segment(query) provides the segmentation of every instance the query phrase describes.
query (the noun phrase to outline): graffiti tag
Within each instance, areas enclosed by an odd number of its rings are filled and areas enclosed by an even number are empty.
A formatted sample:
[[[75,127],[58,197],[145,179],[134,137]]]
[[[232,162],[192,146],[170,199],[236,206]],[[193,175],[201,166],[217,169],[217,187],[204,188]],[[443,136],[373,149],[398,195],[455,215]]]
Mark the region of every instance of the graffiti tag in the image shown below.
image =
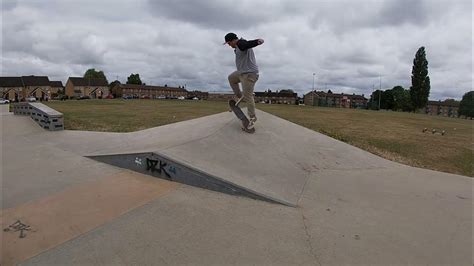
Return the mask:
[[[30,231],[31,229],[31,227],[30,226],[23,223],[19,220],[16,221],[8,227],[2,230],[5,232],[10,232],[8,231],[16,232],[20,232],[19,238],[23,238],[26,237],[25,231]]]
[[[147,169],[145,170],[153,172],[157,172],[160,174],[164,173],[167,177],[171,179],[171,177],[165,168],[167,165],[167,163],[160,160],[154,160],[146,157]]]

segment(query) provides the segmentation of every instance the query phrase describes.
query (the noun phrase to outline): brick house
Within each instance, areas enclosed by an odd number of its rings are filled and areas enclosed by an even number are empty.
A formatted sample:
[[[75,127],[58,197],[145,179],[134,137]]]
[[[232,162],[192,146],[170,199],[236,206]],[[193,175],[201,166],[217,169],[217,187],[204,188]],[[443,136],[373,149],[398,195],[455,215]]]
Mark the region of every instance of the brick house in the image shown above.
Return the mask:
[[[285,92],[271,92],[269,89],[268,91],[260,92],[255,92],[255,102],[274,104],[296,104],[297,98],[297,93]]]
[[[51,94],[50,97],[52,98],[57,97],[57,96],[60,91],[64,92],[64,88],[65,89],[61,81],[50,81],[51,90]]]
[[[333,93],[329,90],[328,93],[321,91],[312,91],[304,95],[304,103],[307,105],[328,107],[349,108],[366,108],[367,106],[368,99],[365,98],[364,95],[348,94],[340,93],[342,94]]]
[[[187,97],[188,93],[186,89],[180,87],[176,88],[177,87],[159,86],[140,85],[134,84],[117,84],[111,89],[111,93],[116,97],[146,98],[155,99],[163,97],[170,98]]]
[[[34,97],[38,100],[44,100],[51,99],[51,95],[56,92],[58,88],[51,86],[51,82],[47,76],[38,76],[30,75],[32,76],[8,77],[0,77],[0,87],[1,97],[8,99],[12,101],[22,101],[29,97]]]
[[[450,117],[458,117],[458,114],[460,102],[458,101],[450,100],[446,100],[444,101],[428,101],[427,106],[423,108],[422,112],[430,115],[438,115]]]
[[[25,87],[24,88],[24,97],[28,98],[29,97],[34,97],[37,99],[42,100],[49,99],[51,94],[51,85],[48,77],[46,76],[21,76],[22,79]]]
[[[297,100],[297,94],[295,93],[277,92],[265,91],[263,92],[255,92],[254,98],[256,103],[260,103],[285,104],[295,104]],[[213,92],[209,93],[209,100],[220,101],[227,101],[234,98],[234,93],[229,91],[230,92]]]
[[[0,97],[11,101],[15,101],[15,100],[19,101],[24,98],[23,95],[23,90],[24,86],[21,77],[0,77]]]
[[[230,92],[219,92],[213,91],[215,92],[210,92],[208,95],[208,100],[217,101],[228,101],[234,98],[234,93],[229,91]]]
[[[107,81],[104,79],[99,79],[76,77],[69,77],[69,78],[66,84],[65,90],[65,94],[70,97],[76,97],[76,98],[84,96],[88,96],[91,98],[99,98],[97,99],[105,98],[109,96],[110,92]]]

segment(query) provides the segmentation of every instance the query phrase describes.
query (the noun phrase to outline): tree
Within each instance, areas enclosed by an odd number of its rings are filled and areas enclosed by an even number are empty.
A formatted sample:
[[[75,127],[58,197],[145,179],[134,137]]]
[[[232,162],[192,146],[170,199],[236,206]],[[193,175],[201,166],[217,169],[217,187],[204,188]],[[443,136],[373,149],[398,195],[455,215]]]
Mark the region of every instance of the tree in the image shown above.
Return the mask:
[[[396,111],[400,110],[405,111],[411,111],[412,109],[410,94],[410,91],[405,89],[401,86],[397,86],[392,89],[393,101],[393,105],[392,110]]]
[[[93,68],[87,70],[84,75],[84,78],[95,79],[103,79],[108,83],[107,79],[104,74],[103,71],[98,71]]]
[[[372,110],[379,110],[379,96],[380,98],[380,106],[381,104],[381,94],[384,92],[380,90],[375,90],[371,95],[368,104],[368,108]]]
[[[133,84],[142,85],[142,82],[138,73],[137,74],[133,74],[133,72],[127,79],[126,85],[127,84]]]
[[[410,89],[410,96],[414,111],[421,108],[425,107],[428,101],[430,90],[430,79],[428,75],[428,62],[426,58],[425,47],[420,47],[416,53],[415,58],[413,62],[412,75],[412,85]]]
[[[459,110],[459,115],[463,115],[472,119],[473,116],[474,118],[474,91],[470,91],[463,95],[463,97],[460,103]]]
[[[292,94],[295,92],[293,90],[289,89],[283,89],[285,90],[281,90],[280,93],[283,93]]]
[[[380,108],[382,109],[389,110],[393,109],[394,103],[394,99],[393,95],[392,90],[387,90],[382,92],[381,99]]]
[[[116,80],[114,81],[109,84],[109,88],[113,88],[116,84],[120,84],[122,83],[118,80]]]
[[[111,82],[109,85],[110,90],[114,98],[120,97],[122,96],[119,90],[117,89],[119,88],[115,88],[116,85],[120,85],[122,83],[118,80],[114,80],[116,81]]]

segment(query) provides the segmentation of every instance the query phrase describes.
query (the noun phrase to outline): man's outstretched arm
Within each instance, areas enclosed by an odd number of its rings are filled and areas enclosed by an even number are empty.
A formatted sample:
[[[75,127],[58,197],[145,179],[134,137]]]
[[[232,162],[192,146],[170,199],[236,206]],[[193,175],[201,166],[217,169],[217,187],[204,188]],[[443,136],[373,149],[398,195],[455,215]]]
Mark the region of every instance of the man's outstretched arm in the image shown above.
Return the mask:
[[[237,43],[238,48],[243,51],[244,51],[251,48],[255,47],[264,43],[264,40],[262,39],[249,40],[249,41],[241,39]]]

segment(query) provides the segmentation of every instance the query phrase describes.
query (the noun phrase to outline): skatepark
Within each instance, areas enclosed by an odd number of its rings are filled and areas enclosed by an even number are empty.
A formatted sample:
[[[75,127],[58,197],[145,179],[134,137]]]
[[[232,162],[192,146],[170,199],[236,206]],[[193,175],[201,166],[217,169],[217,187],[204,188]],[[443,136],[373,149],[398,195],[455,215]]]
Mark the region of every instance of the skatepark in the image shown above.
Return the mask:
[[[131,265],[191,264],[196,265],[350,265],[354,264],[367,265],[412,264],[421,265],[472,265],[472,178],[411,167],[389,161],[357,148],[258,110],[259,123],[255,134],[247,134],[240,129],[240,121],[228,112],[130,133],[111,133],[63,130],[50,132],[38,126],[30,117],[14,115],[2,105],[2,207],[1,222],[3,230],[18,221],[30,228],[23,233],[2,230],[1,265]]]

